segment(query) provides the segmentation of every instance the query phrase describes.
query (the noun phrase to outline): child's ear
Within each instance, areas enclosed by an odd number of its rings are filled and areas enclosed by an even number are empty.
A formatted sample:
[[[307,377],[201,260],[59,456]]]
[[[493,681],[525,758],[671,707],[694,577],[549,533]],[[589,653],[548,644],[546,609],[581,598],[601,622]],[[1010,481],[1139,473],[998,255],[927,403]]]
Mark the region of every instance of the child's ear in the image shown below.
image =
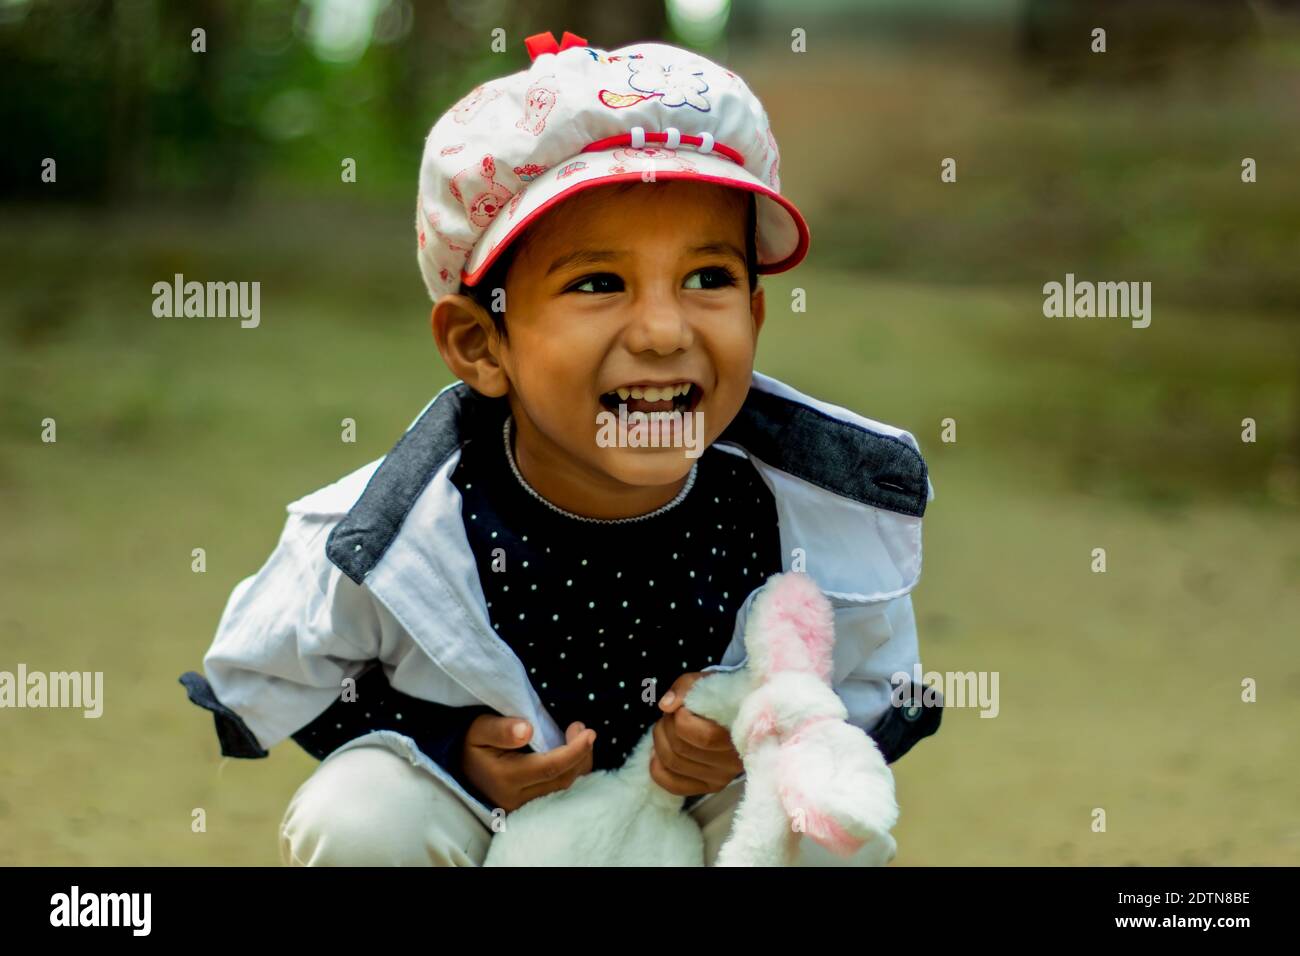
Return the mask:
[[[498,397],[508,393],[508,380],[500,360],[500,337],[492,318],[482,306],[468,296],[452,293],[441,297],[434,306],[431,315],[431,328],[438,349],[449,369],[478,393],[490,397]]]
[[[760,282],[751,295],[751,314],[754,324],[754,334],[757,339],[765,319],[765,290]]]

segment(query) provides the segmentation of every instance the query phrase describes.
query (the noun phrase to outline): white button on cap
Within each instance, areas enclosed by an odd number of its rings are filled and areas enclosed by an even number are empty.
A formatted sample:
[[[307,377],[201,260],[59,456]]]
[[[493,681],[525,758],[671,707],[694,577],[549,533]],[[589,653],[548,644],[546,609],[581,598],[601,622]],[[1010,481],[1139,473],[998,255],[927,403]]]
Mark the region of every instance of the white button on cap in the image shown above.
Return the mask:
[[[643,127],[635,126],[631,130],[631,144],[632,148],[639,149],[644,148],[645,144],[645,131]]]
[[[706,131],[699,134],[702,139],[701,144],[697,147],[697,151],[701,153],[708,153],[712,152],[714,145],[714,136],[710,133]]]
[[[680,132],[677,128],[669,127],[666,130],[667,138],[665,144],[666,149],[675,150],[680,146],[681,136]]]

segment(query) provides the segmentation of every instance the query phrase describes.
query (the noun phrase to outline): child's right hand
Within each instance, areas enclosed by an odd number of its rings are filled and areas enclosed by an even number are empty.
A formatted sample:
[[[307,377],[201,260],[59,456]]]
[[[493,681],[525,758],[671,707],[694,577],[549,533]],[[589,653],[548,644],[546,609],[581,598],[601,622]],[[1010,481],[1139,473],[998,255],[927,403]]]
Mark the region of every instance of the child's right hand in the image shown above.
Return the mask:
[[[591,771],[596,732],[575,721],[567,727],[565,745],[543,753],[523,750],[531,736],[532,726],[523,718],[484,714],[474,720],[465,736],[461,757],[463,772],[473,785],[495,805],[511,812],[534,798],[558,790],[567,789],[577,777]],[[515,727],[522,727],[523,734],[516,736]]]

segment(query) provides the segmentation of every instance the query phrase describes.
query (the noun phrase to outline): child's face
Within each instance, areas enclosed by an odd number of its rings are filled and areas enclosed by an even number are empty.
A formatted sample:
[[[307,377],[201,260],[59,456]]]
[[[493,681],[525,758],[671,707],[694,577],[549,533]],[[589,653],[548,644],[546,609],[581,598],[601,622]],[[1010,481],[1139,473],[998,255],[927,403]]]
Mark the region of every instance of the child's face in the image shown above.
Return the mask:
[[[517,452],[521,469],[539,491],[563,507],[599,517],[641,512],[675,496],[696,458],[684,447],[601,447],[600,413],[617,412],[616,388],[642,383],[692,383],[687,410],[703,432],[693,437],[694,455],[714,441],[737,414],[749,390],[757,339],[764,317],[762,289],[750,296],[745,258],[747,196],[740,190],[697,181],[662,180],[623,190],[594,187],[562,201],[530,229],[508,272],[505,289],[506,339],[491,334],[488,349],[500,364],[477,387],[491,394],[507,394],[517,425]]]

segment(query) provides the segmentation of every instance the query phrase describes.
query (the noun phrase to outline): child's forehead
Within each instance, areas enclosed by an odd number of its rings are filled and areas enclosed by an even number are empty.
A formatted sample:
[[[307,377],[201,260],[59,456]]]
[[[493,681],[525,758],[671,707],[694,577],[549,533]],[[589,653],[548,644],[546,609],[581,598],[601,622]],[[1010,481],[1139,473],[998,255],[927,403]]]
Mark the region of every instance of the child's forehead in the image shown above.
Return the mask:
[[[580,192],[565,201],[573,204],[561,212],[562,203],[535,222],[518,238],[510,273],[517,279],[526,275],[536,280],[555,270],[578,263],[610,261],[608,254],[631,261],[642,257],[687,256],[706,249],[712,252],[726,250],[745,260],[746,193],[708,183],[684,181],[675,185],[704,188],[662,190],[662,184],[636,184],[638,188],[625,190],[598,188]]]

